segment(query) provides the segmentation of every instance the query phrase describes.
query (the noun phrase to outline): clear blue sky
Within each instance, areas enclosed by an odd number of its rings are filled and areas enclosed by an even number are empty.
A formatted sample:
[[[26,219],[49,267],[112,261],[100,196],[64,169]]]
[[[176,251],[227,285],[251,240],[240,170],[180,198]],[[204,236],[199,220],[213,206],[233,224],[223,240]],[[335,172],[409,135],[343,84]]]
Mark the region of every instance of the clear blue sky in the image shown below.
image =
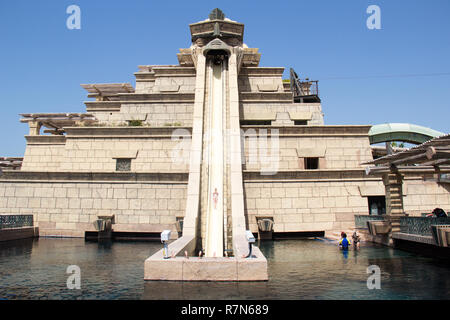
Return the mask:
[[[207,0],[183,1],[163,1],[139,0],[117,1],[89,0],[52,0],[32,1],[17,0],[13,1],[0,1],[0,90],[2,97],[0,104],[0,156],[22,156],[25,148],[24,136],[28,131],[27,125],[19,122],[21,113],[60,112],[85,112],[86,93],[79,83],[126,82],[135,83],[133,74],[141,64],[177,64],[176,54],[179,48],[190,47],[189,24],[205,19],[213,8],[218,7],[231,19],[245,24],[244,42],[250,47],[258,47],[262,55],[260,66],[285,67],[287,72],[291,66],[303,77],[320,80],[319,84],[326,124],[375,124],[389,122],[407,122],[425,126],[449,133],[450,104],[450,0],[410,0],[382,1],[378,0],[314,1],[309,0],[261,1],[240,0],[218,1]],[[81,30],[69,30],[66,26],[67,14],[66,9],[71,3],[81,7]],[[370,30],[365,26],[368,15],[365,10],[372,3],[381,8],[381,30]]]

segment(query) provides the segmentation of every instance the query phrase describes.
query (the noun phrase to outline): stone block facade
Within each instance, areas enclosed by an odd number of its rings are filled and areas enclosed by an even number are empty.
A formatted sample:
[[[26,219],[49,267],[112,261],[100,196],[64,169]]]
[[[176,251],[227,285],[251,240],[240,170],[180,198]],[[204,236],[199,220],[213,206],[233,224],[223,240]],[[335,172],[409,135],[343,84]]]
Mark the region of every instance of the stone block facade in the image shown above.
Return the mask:
[[[260,182],[247,181],[244,183],[246,216],[251,232],[258,232],[257,219],[262,218],[271,218],[274,222],[274,232],[331,231],[345,230],[354,228],[354,215],[361,214],[365,215],[369,214],[368,196],[377,196],[384,195],[384,186],[381,179],[339,181],[328,179],[306,181]],[[442,208],[446,211],[450,211],[450,197],[447,188],[432,181],[424,183],[421,178],[412,178],[405,180],[404,211],[411,216],[419,216],[423,213],[430,212],[436,207]],[[366,193],[361,190],[374,190],[373,193]],[[377,191],[383,190],[382,194]]]
[[[436,206],[445,210],[443,211],[450,212],[450,186],[443,184],[438,184],[432,180],[415,179],[415,180],[406,178],[404,181],[404,192],[403,203],[405,212],[413,216],[419,216],[423,213],[431,213]],[[405,191],[405,186],[407,187],[406,192]]]
[[[265,103],[263,108],[261,108],[261,103],[253,102],[241,102],[240,107],[241,119],[246,120],[251,120],[256,116],[262,120],[271,120],[273,125],[289,125],[291,126],[295,124],[294,120],[304,120],[309,125],[323,125],[324,123],[322,108],[320,103],[314,103],[296,104],[283,102],[283,103],[278,102]],[[303,113],[305,116],[301,118],[295,117],[295,114]]]
[[[267,145],[259,138],[268,131],[262,131],[261,128],[243,128],[244,137],[245,167],[246,170],[260,170],[269,166],[281,170],[297,170],[306,169],[304,166],[304,159],[310,157],[319,158],[319,169],[349,169],[362,168],[361,163],[372,159],[371,149],[367,136],[353,136],[318,134],[297,134],[293,136],[283,135],[282,129],[279,133],[279,138],[275,146],[272,140],[272,134],[267,134]]]
[[[193,103],[179,103],[175,104],[161,103],[123,103],[121,106],[121,112],[95,112],[96,118],[102,123],[117,124],[127,124],[127,121],[134,120],[141,120],[144,126],[158,127],[159,126],[192,126]]]
[[[238,85],[241,92],[284,92],[284,86],[282,80],[282,75],[284,71],[284,68],[243,68],[240,73],[240,75],[238,78]]]
[[[186,201],[186,183],[146,183],[80,182],[9,182],[2,181],[0,185],[0,213],[5,214],[33,214],[35,226],[39,227],[41,236],[63,236],[84,237],[84,231],[94,231],[93,222],[103,215],[115,215],[115,221],[113,225],[113,231],[120,232],[143,232],[158,233],[165,229],[175,230],[176,217],[184,217]]]
[[[247,219],[251,232],[258,232],[257,218],[271,217],[274,222],[274,232],[296,232],[341,230],[354,227],[354,214],[368,214],[368,207],[367,198],[362,197],[359,190],[360,185],[382,185],[382,181],[330,181],[324,180],[281,182],[244,182]]]
[[[24,155],[24,159],[22,165],[21,170],[28,170],[32,171],[37,170],[52,171],[56,171],[60,170],[61,164],[65,157],[66,151],[64,145],[47,145],[35,144],[37,145],[28,144]]]
[[[96,136],[72,137],[68,134],[65,144],[58,145],[36,144],[28,142],[26,151],[21,170],[28,171],[101,172],[116,172],[117,158],[131,158],[131,172],[158,172],[189,171],[190,136],[180,137],[174,129],[167,132],[174,132],[173,136],[155,137],[148,136],[144,137],[132,135],[126,139],[126,134],[119,136]],[[179,129],[181,134],[189,134],[188,129]],[[124,155],[116,155],[122,153]]]
[[[83,237],[85,231],[94,231],[93,223],[99,215],[115,215],[114,232],[160,232],[164,229],[175,229],[176,218],[184,217],[185,211],[187,187],[186,183],[170,183],[70,182],[35,182],[1,181],[0,186],[0,210],[2,214],[32,214],[42,236],[66,236]],[[336,181],[324,179],[307,181],[260,182],[248,181],[244,182],[245,214],[249,228],[253,233],[258,233],[257,218],[273,218],[275,232],[332,231],[354,228],[354,214],[369,214],[367,195],[379,196],[384,187],[381,179],[368,181],[355,180],[351,181]],[[406,179],[404,183],[404,211],[412,216],[419,216],[423,213],[430,212],[436,207],[441,207],[446,211],[450,211],[450,199],[447,188],[434,182],[424,182],[420,179]],[[362,192],[363,188],[373,193]]]

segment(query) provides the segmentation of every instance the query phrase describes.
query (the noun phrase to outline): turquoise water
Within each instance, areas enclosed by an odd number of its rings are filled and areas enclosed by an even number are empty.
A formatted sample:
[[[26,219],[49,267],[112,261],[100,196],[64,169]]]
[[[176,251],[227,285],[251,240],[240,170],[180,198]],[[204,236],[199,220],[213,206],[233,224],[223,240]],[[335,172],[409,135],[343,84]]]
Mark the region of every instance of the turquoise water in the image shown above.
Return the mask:
[[[424,257],[402,251],[375,245],[362,246],[358,251],[349,251],[346,255],[339,251],[334,243],[318,240],[289,240],[261,242],[260,248],[268,259],[270,281],[264,282],[221,283],[211,282],[171,282],[159,281],[145,282],[143,278],[144,260],[150,255],[160,249],[161,244],[156,242],[120,242],[106,243],[86,242],[82,239],[48,239],[42,238],[38,240],[24,240],[4,243],[0,244],[0,299],[353,299],[450,299],[450,266],[449,262]],[[81,289],[68,290],[66,283],[69,276],[66,272],[68,265],[79,265],[81,272]],[[366,268],[371,265],[376,265],[381,269],[380,289],[367,289],[367,280],[369,275]]]

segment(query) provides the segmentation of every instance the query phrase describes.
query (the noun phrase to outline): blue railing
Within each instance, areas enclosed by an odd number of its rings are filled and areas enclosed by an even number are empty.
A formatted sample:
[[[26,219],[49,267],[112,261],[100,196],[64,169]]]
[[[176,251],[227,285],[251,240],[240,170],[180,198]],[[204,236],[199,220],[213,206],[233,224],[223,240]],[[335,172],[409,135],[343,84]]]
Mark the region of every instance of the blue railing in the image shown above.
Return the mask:
[[[383,215],[355,215],[355,227],[358,228],[368,228],[367,223],[367,221],[375,221],[373,220],[379,221],[383,221],[385,216]]]
[[[432,236],[431,225],[450,225],[450,217],[443,217],[439,218],[435,217],[400,217],[400,232],[410,234],[425,236]]]
[[[33,215],[0,215],[0,229],[8,229],[13,228],[26,227],[33,226]]]

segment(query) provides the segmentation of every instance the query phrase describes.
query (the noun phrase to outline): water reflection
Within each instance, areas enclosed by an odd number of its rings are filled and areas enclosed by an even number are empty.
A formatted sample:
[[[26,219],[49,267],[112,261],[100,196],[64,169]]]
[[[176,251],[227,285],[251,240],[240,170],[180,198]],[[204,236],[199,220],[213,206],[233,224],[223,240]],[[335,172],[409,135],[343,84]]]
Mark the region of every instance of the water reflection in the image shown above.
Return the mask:
[[[180,282],[170,281],[166,282],[158,281],[147,281],[144,286],[144,293],[142,298],[152,300],[160,299],[179,300],[192,299],[196,300],[209,299],[217,299],[221,300],[234,299],[270,299],[270,292],[268,282]]]
[[[402,251],[381,246],[371,245],[362,246],[359,250],[340,251],[334,243],[314,240],[303,240],[261,241],[258,245],[268,260],[269,274],[270,281],[265,282],[196,282],[154,281],[144,282],[143,277],[145,259],[161,248],[159,242],[86,242],[82,239],[40,239],[0,243],[0,299],[267,299],[450,299],[450,270],[448,262],[422,257]],[[68,290],[66,284],[68,275],[66,271],[68,265],[78,265],[81,270],[81,290]],[[367,289],[367,268],[371,265],[378,265],[381,270],[381,290],[371,290]]]
[[[342,252],[343,257],[346,259],[348,258],[349,250],[341,250]]]

